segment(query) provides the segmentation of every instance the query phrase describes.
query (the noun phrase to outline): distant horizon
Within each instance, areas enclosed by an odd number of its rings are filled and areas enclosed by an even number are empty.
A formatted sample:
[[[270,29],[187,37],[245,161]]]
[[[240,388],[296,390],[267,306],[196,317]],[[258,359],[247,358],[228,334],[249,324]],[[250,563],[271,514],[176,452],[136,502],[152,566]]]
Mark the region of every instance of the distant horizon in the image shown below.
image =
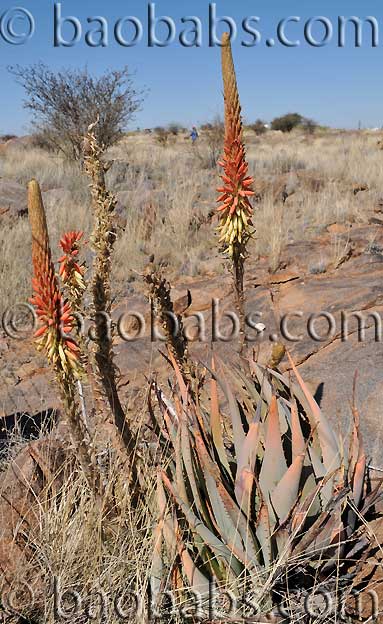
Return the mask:
[[[214,122],[215,121],[212,119],[189,125],[185,125],[175,120],[170,121],[165,124],[156,124],[152,126],[139,126],[132,123],[131,126],[126,128],[123,133],[124,134],[139,132],[144,132],[148,130],[153,132],[157,128],[162,128],[166,129],[173,124],[179,126],[180,130],[188,131],[194,126],[200,128],[206,124]],[[347,127],[334,126],[329,124],[323,124],[314,119],[317,123],[317,127],[337,131],[377,131],[383,131],[383,126],[365,126],[362,124],[361,126]],[[0,132],[0,138],[8,135],[17,138],[21,138],[31,136],[35,133],[31,127],[29,131],[23,131],[19,132],[9,131]],[[244,127],[250,127],[257,119],[252,120],[252,121],[244,119]],[[262,119],[266,124],[270,125],[272,120],[266,120]],[[268,131],[274,131],[270,127]],[[287,111],[290,112],[299,112],[297,111]],[[304,114],[303,117],[307,117]]]

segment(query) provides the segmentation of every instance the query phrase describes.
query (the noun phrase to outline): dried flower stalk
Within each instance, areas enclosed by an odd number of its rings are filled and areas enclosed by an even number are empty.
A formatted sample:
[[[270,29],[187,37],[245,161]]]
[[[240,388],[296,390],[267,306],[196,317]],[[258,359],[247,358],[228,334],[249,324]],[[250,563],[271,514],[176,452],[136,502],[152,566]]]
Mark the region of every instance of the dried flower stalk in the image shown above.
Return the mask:
[[[148,287],[148,297],[151,303],[152,313],[152,318],[155,323],[159,322],[165,338],[168,351],[171,354],[178,366],[185,383],[189,386],[190,391],[194,397],[198,395],[202,376],[196,365],[190,361],[188,351],[188,342],[184,332],[182,313],[180,315],[176,310],[171,297],[171,288],[169,283],[162,275],[152,259],[145,269],[144,279]]]
[[[98,143],[93,130],[96,124],[92,124],[88,129],[88,133],[84,140],[84,170],[89,177],[95,221],[94,230],[91,239],[92,245],[96,254],[94,258],[92,288],[94,323],[95,321],[94,359],[98,372],[98,379],[101,389],[98,401],[102,400],[102,393],[106,397],[115,422],[129,455],[134,452],[136,445],[136,440],[129,426],[118,394],[117,383],[118,371],[115,365],[114,360],[110,322],[112,304],[110,279],[112,250],[116,239],[116,231],[114,223],[114,211],[116,203],[116,196],[106,189],[105,174],[108,166],[101,161],[104,150]]]

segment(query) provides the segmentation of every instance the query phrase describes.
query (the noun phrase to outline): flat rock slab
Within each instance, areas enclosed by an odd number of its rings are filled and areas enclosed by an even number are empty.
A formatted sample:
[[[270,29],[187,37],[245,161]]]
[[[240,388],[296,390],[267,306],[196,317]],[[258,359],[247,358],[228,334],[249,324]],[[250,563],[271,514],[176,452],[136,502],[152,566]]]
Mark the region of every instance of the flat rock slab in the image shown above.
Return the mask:
[[[353,382],[356,374],[356,403],[360,412],[362,432],[367,453],[375,465],[383,466],[383,425],[382,421],[383,387],[382,379],[383,365],[383,345],[374,342],[374,330],[367,330],[366,335],[366,340],[363,344],[357,342],[357,335],[352,335],[346,343],[338,341],[321,350],[304,362],[300,367],[300,371],[311,391],[315,393],[324,412],[343,435],[350,431],[352,420],[351,408],[353,397]]]

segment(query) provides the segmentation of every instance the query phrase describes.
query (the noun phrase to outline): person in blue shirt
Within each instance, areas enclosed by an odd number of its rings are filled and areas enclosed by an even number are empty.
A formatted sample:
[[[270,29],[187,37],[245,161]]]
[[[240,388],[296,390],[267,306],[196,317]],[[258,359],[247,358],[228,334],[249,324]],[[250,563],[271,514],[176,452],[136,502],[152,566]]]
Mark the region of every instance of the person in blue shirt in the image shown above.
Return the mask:
[[[194,145],[198,138],[199,137],[197,129],[194,125],[193,127],[190,135],[191,141],[192,139],[192,144]]]

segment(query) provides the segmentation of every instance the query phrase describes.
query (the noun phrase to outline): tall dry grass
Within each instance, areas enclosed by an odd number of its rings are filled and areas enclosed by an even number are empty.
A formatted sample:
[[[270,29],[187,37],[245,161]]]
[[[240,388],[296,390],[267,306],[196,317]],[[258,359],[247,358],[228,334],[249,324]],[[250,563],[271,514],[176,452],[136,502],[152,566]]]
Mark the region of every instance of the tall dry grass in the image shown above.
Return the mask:
[[[106,476],[108,486],[104,497],[116,496],[117,487],[119,508],[112,521],[107,522],[102,508],[95,506],[84,473],[73,469],[73,462],[69,456],[67,465],[62,467],[65,477],[61,488],[46,500],[40,499],[37,525],[24,536],[26,551],[34,553],[26,565],[24,561],[15,575],[12,587],[3,591],[3,598],[19,584],[24,589],[27,578],[33,590],[33,600],[27,590],[17,603],[15,597],[12,604],[20,606],[20,617],[4,604],[4,614],[7,624],[26,622],[30,624],[54,624],[59,621],[70,621],[74,624],[82,624],[92,621],[102,624],[116,624],[122,621],[132,624],[144,624],[145,618],[135,611],[133,595],[137,594],[145,604],[148,588],[148,575],[153,547],[153,530],[152,521],[146,504],[132,504],[128,488],[123,489],[120,478],[112,464]],[[13,466],[13,457],[7,459],[7,466]],[[22,447],[19,440],[13,454]],[[152,467],[147,466],[148,473]]]

